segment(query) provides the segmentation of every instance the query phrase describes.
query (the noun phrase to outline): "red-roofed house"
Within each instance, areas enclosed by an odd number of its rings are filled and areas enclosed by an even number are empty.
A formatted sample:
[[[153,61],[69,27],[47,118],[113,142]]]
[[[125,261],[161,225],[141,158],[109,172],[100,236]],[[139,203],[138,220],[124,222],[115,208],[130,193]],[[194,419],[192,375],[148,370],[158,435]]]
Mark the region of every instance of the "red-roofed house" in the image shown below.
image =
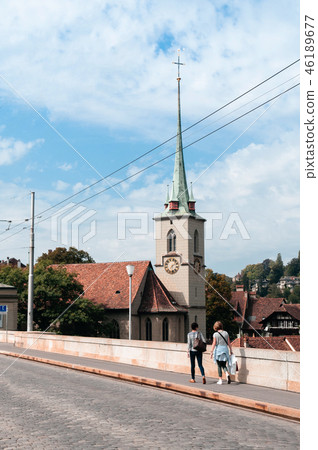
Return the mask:
[[[287,304],[283,298],[257,298],[255,292],[244,292],[242,286],[237,286],[237,291],[232,293],[231,303],[235,310],[235,316],[234,320],[238,323],[240,330],[240,334],[245,334],[249,336],[254,336],[263,335],[270,336],[295,335],[299,334],[300,318],[300,304]]]
[[[110,337],[119,338],[128,338],[129,283],[126,266],[133,265],[134,269],[132,280],[132,339],[137,339],[163,341],[174,341],[179,342],[184,340],[185,328],[185,316],[187,312],[187,308],[178,304],[155,274],[150,261],[132,261],[128,262],[103,263],[81,264],[68,264],[64,266],[68,272],[77,274],[77,279],[84,287],[84,297],[104,306],[114,326],[114,334]]]

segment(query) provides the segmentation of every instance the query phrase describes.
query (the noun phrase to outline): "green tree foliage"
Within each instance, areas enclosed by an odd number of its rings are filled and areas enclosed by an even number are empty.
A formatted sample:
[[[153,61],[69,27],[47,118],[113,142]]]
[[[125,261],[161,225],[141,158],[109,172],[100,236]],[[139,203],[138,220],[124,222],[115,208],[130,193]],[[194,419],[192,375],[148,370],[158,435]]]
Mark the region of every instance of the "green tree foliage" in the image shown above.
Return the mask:
[[[266,279],[269,274],[272,267],[274,263],[274,261],[270,259],[266,259],[262,262],[263,268],[263,275],[265,279]]]
[[[272,265],[268,278],[270,284],[277,283],[284,274],[284,267],[281,255],[282,254],[278,253],[277,258],[274,264]]]
[[[242,278],[242,283],[244,287],[245,292],[250,290],[250,281],[248,277],[247,273],[244,269],[243,271]]]
[[[288,298],[288,303],[300,303],[300,286],[295,286],[293,290],[293,291]]]
[[[295,258],[294,258],[286,265],[284,274],[287,276],[294,276],[299,277],[300,275],[300,261],[299,257]]]
[[[230,334],[230,338],[233,339],[238,332],[238,325],[233,321],[234,317],[234,313],[231,307],[222,297],[228,301],[231,299],[231,292],[230,283],[226,281],[225,275],[214,273],[211,269],[207,269],[206,274],[206,323],[207,335],[210,339],[214,332],[213,327],[214,323],[218,320],[222,322],[225,330]],[[218,292],[222,296],[218,295]]]
[[[94,263],[95,261],[89,254],[83,250],[79,250],[74,247],[70,247],[68,250],[63,247],[57,247],[56,249],[47,253],[43,253],[38,259],[37,262],[44,262],[47,264],[67,264],[90,263]]]
[[[262,263],[252,264],[246,266],[242,271],[242,283],[244,286],[244,290],[249,290],[253,284],[257,282],[259,287],[257,293],[262,296],[265,296],[267,293],[267,288],[262,287],[263,283],[266,279],[272,268],[275,262],[269,259],[265,259]]]
[[[290,288],[286,287],[285,286],[283,293],[283,298],[285,298],[288,303],[290,301],[288,300],[290,295],[291,295],[291,291]]]
[[[46,261],[35,265],[34,276],[34,310],[33,314],[34,324],[34,329],[44,331],[53,323],[52,327],[48,328],[50,332],[75,335],[94,336],[105,336],[109,334],[110,330],[110,324],[108,323],[105,311],[102,306],[93,304],[91,301],[80,297],[84,287],[76,280],[76,275],[68,273],[65,268],[60,267],[58,268],[48,267]],[[18,294],[18,329],[22,330],[26,330],[28,288],[27,284],[28,278],[28,268],[24,269],[5,266],[0,269],[0,282],[15,286]],[[67,311],[57,320],[56,320],[66,309]]]
[[[85,298],[79,298],[76,302],[59,320],[58,333],[65,335],[92,336],[98,336],[102,337],[109,336],[112,329],[112,325],[106,318],[104,309],[101,305],[97,305]]]
[[[280,289],[277,287],[276,283],[274,283],[269,285],[266,297],[271,298],[284,298],[284,293],[282,293]]]
[[[264,275],[264,268],[262,263],[258,263],[258,264],[249,265],[244,269],[244,273],[246,270],[246,274],[251,284],[261,279],[263,279]]]

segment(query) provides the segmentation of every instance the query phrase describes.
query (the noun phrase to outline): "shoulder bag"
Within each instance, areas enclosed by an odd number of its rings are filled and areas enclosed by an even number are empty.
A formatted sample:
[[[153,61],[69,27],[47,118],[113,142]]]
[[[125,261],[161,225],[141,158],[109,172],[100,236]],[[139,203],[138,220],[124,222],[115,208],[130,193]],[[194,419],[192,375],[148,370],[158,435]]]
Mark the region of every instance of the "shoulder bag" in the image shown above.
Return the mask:
[[[198,351],[202,352],[202,353],[206,351],[206,344],[201,338],[201,333],[199,332],[197,332],[197,335],[194,340],[193,345],[193,349]]]

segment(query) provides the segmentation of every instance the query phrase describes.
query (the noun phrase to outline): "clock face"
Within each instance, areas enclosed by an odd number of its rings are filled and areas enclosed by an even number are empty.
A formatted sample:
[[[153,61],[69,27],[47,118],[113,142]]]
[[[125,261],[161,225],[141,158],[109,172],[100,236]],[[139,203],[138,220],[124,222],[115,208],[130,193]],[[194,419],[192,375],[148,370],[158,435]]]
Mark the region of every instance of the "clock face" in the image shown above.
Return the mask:
[[[176,273],[179,269],[179,263],[177,259],[172,257],[165,260],[164,267],[167,273],[172,274]]]
[[[200,273],[201,268],[201,264],[199,259],[196,258],[194,261],[194,267],[196,271],[196,272]]]

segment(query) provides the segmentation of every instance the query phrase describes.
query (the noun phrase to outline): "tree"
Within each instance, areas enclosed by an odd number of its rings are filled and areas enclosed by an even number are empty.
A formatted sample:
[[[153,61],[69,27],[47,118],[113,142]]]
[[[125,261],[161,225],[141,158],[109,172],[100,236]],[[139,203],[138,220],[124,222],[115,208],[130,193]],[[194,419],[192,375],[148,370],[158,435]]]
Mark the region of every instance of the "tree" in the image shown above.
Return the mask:
[[[289,298],[291,294],[291,292],[290,288],[286,287],[285,286],[283,293],[283,297],[287,300],[285,301],[289,302]]]
[[[293,291],[288,298],[288,303],[291,303],[296,304],[300,303],[300,286],[298,285],[296,285],[293,290]]]
[[[244,271],[243,270],[242,280],[243,286],[245,291],[249,291],[250,287],[250,282],[246,272]]]
[[[266,258],[262,263],[264,269],[263,273],[265,280],[269,274],[272,267],[274,263],[274,261],[270,259]]]
[[[234,313],[232,308],[229,303],[231,296],[231,290],[230,285],[226,280],[225,275],[214,273],[211,269],[207,269],[206,274],[206,322],[207,336],[212,337],[214,332],[213,327],[214,323],[219,320],[221,321],[226,331],[228,331],[230,338],[235,338],[238,331],[238,327],[234,320]]]
[[[102,337],[109,336],[113,327],[112,323],[107,320],[105,314],[105,310],[102,305],[97,305],[85,298],[79,298],[67,312],[60,318],[58,325],[58,330],[60,334],[67,335],[92,336],[100,336]]]
[[[282,254],[278,253],[277,258],[271,269],[269,274],[268,279],[271,285],[272,284],[277,283],[283,275],[284,273],[284,267],[281,255]]]
[[[86,252],[83,250],[79,250],[74,247],[70,247],[68,250],[63,247],[58,247],[52,251],[48,251],[48,253],[44,253],[38,258],[37,262],[44,262],[48,265],[49,264],[69,264],[90,263],[95,263],[94,259]]]
[[[281,291],[277,286],[276,283],[272,283],[274,284],[270,284],[268,288],[268,292],[266,297],[271,298],[284,298],[284,294]]]
[[[258,288],[257,293],[262,296],[266,296],[267,292],[267,283],[263,282],[267,280],[267,278],[275,262],[270,259],[265,259],[262,263],[252,264],[246,266],[242,271],[242,282],[244,286],[244,290],[248,291],[254,283],[258,283]]]
[[[286,265],[284,274],[287,276],[294,276],[299,277],[300,275],[300,261],[299,257],[295,258],[294,258]]]

